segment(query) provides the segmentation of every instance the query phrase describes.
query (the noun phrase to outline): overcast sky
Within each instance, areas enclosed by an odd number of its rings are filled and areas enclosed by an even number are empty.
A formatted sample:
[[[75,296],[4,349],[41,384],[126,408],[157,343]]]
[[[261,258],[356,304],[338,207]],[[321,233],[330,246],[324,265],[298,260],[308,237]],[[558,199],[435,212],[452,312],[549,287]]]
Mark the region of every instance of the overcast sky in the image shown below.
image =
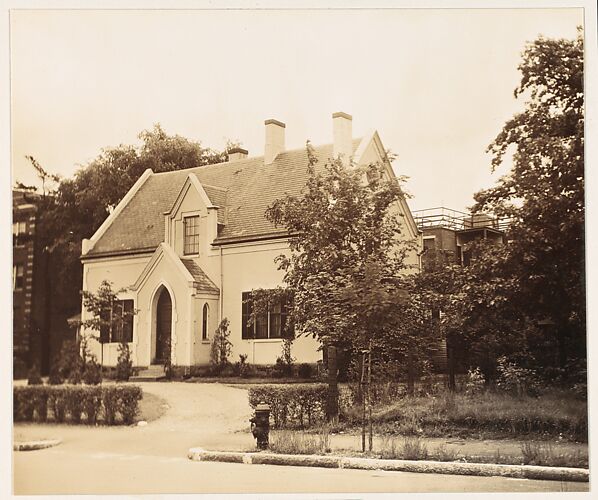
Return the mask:
[[[331,114],[339,110],[352,114],[355,138],[376,128],[386,146],[399,156],[393,165],[397,174],[410,176],[406,188],[413,195],[412,210],[440,205],[462,210],[471,205],[473,193],[494,183],[486,148],[504,124],[522,105],[512,96],[520,78],[517,68],[524,45],[538,36],[574,38],[583,20],[581,9],[506,10],[425,10],[181,11],[11,11],[12,179],[36,184],[35,173],[23,156],[32,155],[49,171],[69,176],[99,154],[104,147],[135,143],[139,132],[159,122],[169,134],[179,134],[215,148],[222,148],[227,138],[240,141],[252,156],[264,154],[264,119],[275,118],[286,123],[287,149],[302,147],[307,138],[316,144],[332,142]]]

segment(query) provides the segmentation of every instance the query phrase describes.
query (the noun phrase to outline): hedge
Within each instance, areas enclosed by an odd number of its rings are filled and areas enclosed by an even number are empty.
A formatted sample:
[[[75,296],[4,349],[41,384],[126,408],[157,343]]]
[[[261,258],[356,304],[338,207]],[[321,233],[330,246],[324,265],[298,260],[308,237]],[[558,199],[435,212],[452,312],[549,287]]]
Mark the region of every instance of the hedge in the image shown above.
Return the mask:
[[[273,384],[271,385],[262,385],[248,389],[249,402],[253,409],[262,402],[269,404],[275,428],[294,427],[304,427],[325,420],[327,389],[327,384]]]
[[[139,410],[139,402],[142,397],[142,391],[140,387],[131,385],[91,386],[69,385],[56,386],[33,385],[13,387],[13,413],[14,421],[34,421],[41,422],[52,421],[58,423],[68,422],[74,424],[85,423],[94,425],[100,421],[106,425],[132,424]]]

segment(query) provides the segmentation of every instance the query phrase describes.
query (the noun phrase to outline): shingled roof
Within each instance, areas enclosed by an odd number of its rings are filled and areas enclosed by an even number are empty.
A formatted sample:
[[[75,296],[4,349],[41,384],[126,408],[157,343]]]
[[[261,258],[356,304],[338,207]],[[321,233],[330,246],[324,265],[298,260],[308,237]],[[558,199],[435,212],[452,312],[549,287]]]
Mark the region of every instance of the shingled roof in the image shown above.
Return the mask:
[[[196,262],[191,259],[185,259],[181,258],[180,260],[191,274],[195,281],[194,285],[197,291],[219,294],[219,289],[210,279]]]
[[[151,174],[95,244],[85,257],[145,251],[153,251],[164,239],[164,213],[171,209],[189,173],[194,173],[202,184],[211,202],[218,207],[218,221],[222,226],[215,243],[223,243],[236,240],[285,233],[284,228],[277,228],[264,217],[265,210],[275,200],[287,195],[298,195],[307,182],[308,157],[305,148],[281,152],[272,164],[266,166],[262,156],[164,173]],[[332,144],[315,147],[315,153],[322,167],[332,155]],[[353,152],[358,148],[362,139],[354,139]]]

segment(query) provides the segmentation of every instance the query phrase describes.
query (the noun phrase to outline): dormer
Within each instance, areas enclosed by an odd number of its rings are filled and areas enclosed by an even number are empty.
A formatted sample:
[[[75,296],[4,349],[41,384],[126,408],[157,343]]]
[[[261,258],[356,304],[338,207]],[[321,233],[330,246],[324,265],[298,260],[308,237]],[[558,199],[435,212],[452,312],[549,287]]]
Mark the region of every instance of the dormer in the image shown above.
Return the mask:
[[[219,225],[224,224],[224,206],[226,195],[226,190],[215,186],[203,186],[194,173],[189,173],[174,203],[169,211],[165,213],[165,243],[170,246],[179,257],[198,258],[208,253],[211,244],[217,236]]]

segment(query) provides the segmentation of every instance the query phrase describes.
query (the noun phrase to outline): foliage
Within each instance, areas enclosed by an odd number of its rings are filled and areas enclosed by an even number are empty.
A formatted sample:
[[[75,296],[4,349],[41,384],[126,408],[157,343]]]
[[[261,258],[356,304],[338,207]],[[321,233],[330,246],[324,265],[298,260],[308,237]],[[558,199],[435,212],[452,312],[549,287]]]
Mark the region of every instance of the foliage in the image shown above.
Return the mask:
[[[298,374],[299,378],[306,379],[308,379],[312,377],[313,373],[313,366],[308,363],[301,363],[298,368]]]
[[[291,349],[293,340],[289,338],[284,338],[281,347],[281,354],[276,360],[276,372],[278,376],[283,377],[288,377],[292,376],[293,370],[293,366],[295,359],[292,355]]]
[[[532,370],[523,368],[508,360],[505,356],[501,356],[497,361],[497,369],[498,373],[497,386],[499,389],[512,394],[520,396],[524,394],[537,394],[539,384],[537,374]]]
[[[36,363],[34,363],[30,369],[28,373],[28,385],[39,385],[43,384],[39,369]]]
[[[139,410],[139,402],[142,396],[142,390],[137,386],[122,386],[118,385],[106,386],[86,386],[64,385],[62,386],[18,386],[13,388],[14,412],[15,421],[33,421],[44,422],[50,419],[50,414],[55,423],[69,422],[75,424],[81,423],[84,419],[88,424],[95,425],[100,417],[105,425],[114,425],[120,423],[127,425],[132,423]]]
[[[248,354],[239,354],[239,361],[235,363],[234,374],[238,376],[243,378],[249,376],[250,372],[249,366],[247,363]]]
[[[303,428],[325,420],[326,400],[327,395],[326,384],[279,384],[277,385],[263,385],[251,387],[248,394],[250,404],[252,408],[263,402],[269,404],[271,409],[271,415],[274,421],[274,428],[297,427]]]
[[[82,267],[79,260],[82,238],[90,238],[146,169],[151,168],[155,173],[189,168],[226,161],[227,151],[238,145],[229,142],[222,152],[205,147],[199,142],[187,139],[178,135],[168,135],[159,124],[150,129],[142,131],[139,135],[141,146],[123,145],[106,148],[94,159],[82,167],[70,178],[60,179],[48,172],[33,158],[29,157],[43,184],[43,196],[35,202],[39,205],[38,213],[40,218],[37,225],[43,257],[48,259],[48,275],[53,277],[49,280],[48,306],[53,313],[65,317],[79,310],[81,306],[79,291],[82,280]]]
[[[65,341],[62,345],[60,353],[58,357],[52,365],[57,367],[57,371],[55,381],[59,379],[66,380],[70,379],[72,372],[76,372],[81,370],[81,366],[83,362],[81,358],[79,346],[76,341]],[[77,380],[77,373],[75,373],[73,378]]]
[[[465,394],[471,395],[475,395],[480,393],[484,390],[485,386],[485,379],[479,367],[474,368],[476,369],[469,369],[467,373],[467,378],[465,384]]]
[[[130,349],[128,343],[124,342],[119,343],[118,350],[118,356],[116,368],[116,381],[128,381],[131,376],[133,372],[133,363],[131,357]]]
[[[285,430],[280,430],[272,432],[270,439],[270,444],[269,449],[277,453],[290,454],[305,454],[309,455],[316,454],[324,454],[330,452],[330,430],[328,426],[324,425],[319,427],[317,434],[308,434]]]
[[[86,362],[83,374],[83,383],[90,385],[96,385],[100,384],[102,380],[102,376],[101,365],[97,361],[95,355],[91,355],[87,362]]]
[[[292,321],[299,333],[311,335],[325,343],[364,348],[396,318],[397,304],[403,303],[404,295],[398,277],[406,267],[404,261],[407,253],[412,247],[401,238],[402,223],[397,204],[403,195],[396,179],[387,179],[383,166],[378,165],[345,167],[339,158],[321,166],[308,142],[308,181],[300,196],[287,196],[274,202],[266,211],[266,217],[277,225],[287,228],[290,236],[290,255],[281,255],[276,260],[280,268],[285,272],[284,281],[293,297]]]
[[[468,437],[477,436],[481,438],[515,438],[523,436],[542,438],[551,437],[587,442],[588,423],[587,402],[571,397],[571,394],[553,391],[536,397],[526,396],[516,396],[506,393],[486,391],[475,396],[443,392],[435,396],[401,397],[391,402],[375,407],[373,413],[373,421],[379,430],[395,434],[446,437]],[[360,424],[360,415],[351,408],[342,408],[341,419],[346,421],[348,426]]]
[[[93,337],[101,342],[109,341],[114,338],[117,329],[136,314],[135,310],[130,311],[118,306],[119,300],[118,295],[126,290],[123,289],[114,292],[111,281],[103,280],[95,293],[88,291],[82,291],[81,294],[83,298],[83,307],[90,313],[91,317],[86,320],[81,322],[81,328],[88,329],[97,332]],[[107,339],[100,338],[102,329],[106,331]],[[82,343],[87,343],[87,339],[85,336]]]
[[[524,110],[508,121],[488,149],[492,156],[493,169],[512,159],[512,170],[500,179],[495,187],[477,193],[475,210],[512,218],[512,224],[508,234],[509,244],[482,258],[481,267],[492,267],[494,279],[490,281],[476,280],[471,282],[471,297],[478,297],[481,305],[489,304],[499,313],[491,315],[485,323],[489,324],[498,316],[514,318],[516,325],[526,331],[515,348],[527,347],[535,355],[537,366],[564,366],[570,357],[585,358],[584,161],[584,142],[583,33],[580,29],[576,40],[538,38],[526,47],[519,68],[523,78],[514,96],[526,99]],[[470,312],[479,324],[487,310],[475,307]],[[507,329],[490,333],[502,337]],[[532,332],[530,325],[544,325]],[[506,344],[510,340],[498,338]]]
[[[215,332],[211,345],[210,360],[211,365],[218,370],[222,369],[229,363],[228,359],[230,355],[232,347],[232,343],[230,340],[229,321],[227,318],[223,318]]]

